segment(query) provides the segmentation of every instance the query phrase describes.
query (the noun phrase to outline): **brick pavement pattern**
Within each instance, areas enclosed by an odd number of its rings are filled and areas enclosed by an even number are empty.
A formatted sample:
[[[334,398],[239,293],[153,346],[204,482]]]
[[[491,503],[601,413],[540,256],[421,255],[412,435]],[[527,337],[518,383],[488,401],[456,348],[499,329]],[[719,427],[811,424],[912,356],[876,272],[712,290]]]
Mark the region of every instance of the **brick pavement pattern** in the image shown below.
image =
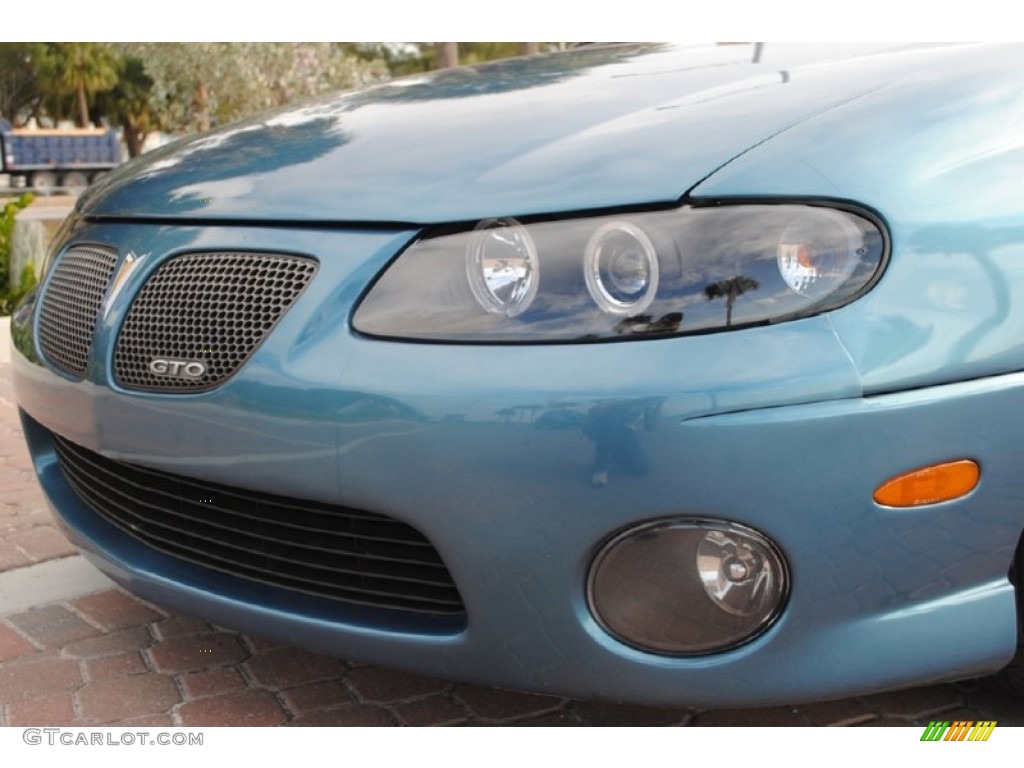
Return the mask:
[[[659,708],[573,700],[464,685],[393,670],[347,662],[230,631],[197,619],[171,614],[114,588],[100,593],[38,608],[0,618],[0,726],[134,726],[318,725],[405,726],[453,725],[616,726],[763,726],[852,725],[924,727],[930,719],[997,720],[1001,726],[1024,726],[1024,705],[997,695],[977,680],[807,705],[729,711]]]
[[[14,404],[14,392],[7,365],[0,365],[0,572],[11,570],[74,554],[75,550],[58,530],[37,483]]]
[[[0,726],[349,726],[514,725],[551,726],[714,726],[847,725],[924,727],[930,719],[997,720],[1001,726],[1024,726],[1024,703],[997,695],[976,681],[806,705],[725,711],[659,708],[571,700],[464,685],[323,656],[221,628],[196,618],[173,614],[116,589],[109,590],[0,617]],[[0,366],[0,572],[74,553],[55,525],[35,481],[16,417],[8,373]]]

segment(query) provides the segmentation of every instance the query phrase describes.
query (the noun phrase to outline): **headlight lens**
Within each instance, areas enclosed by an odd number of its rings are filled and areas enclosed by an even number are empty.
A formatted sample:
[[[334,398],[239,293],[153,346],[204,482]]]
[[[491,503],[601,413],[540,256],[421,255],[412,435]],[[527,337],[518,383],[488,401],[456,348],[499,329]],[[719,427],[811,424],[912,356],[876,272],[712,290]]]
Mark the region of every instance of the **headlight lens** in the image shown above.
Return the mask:
[[[525,227],[510,219],[492,219],[481,222],[472,238],[467,255],[467,274],[470,287],[479,305],[487,312],[513,318],[527,309],[536,293],[539,280],[536,249]]]
[[[362,333],[382,337],[444,341],[509,342],[599,340],[628,337],[677,335],[790,320],[837,308],[865,292],[881,274],[887,243],[879,224],[866,213],[800,204],[738,204],[527,223],[509,219],[489,219],[468,230],[435,232],[414,243],[383,274],[356,310],[353,326]]]
[[[828,295],[834,287],[848,280],[856,267],[860,233],[850,220],[842,213],[825,209],[807,211],[807,216],[788,226],[783,232],[778,248],[778,262],[780,272],[788,287],[799,295],[811,298],[822,298]]]
[[[584,275],[590,295],[601,309],[610,315],[634,316],[644,311],[656,297],[659,275],[658,259],[654,246],[642,229],[626,221],[612,221],[600,227],[588,241],[584,257]]]

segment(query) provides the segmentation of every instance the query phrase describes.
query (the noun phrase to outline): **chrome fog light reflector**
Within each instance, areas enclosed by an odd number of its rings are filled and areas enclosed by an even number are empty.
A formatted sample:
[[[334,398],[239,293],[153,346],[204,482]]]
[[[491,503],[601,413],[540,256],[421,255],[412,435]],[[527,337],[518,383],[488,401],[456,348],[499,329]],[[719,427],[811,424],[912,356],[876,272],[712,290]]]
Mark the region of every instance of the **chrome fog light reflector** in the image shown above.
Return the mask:
[[[641,313],[651,304],[657,293],[659,273],[656,249],[645,232],[635,225],[625,221],[612,221],[596,230],[586,245],[584,260],[584,275],[588,289],[593,299],[604,312],[614,315],[632,316]]]
[[[513,317],[527,309],[535,296],[538,285],[538,262],[535,244],[525,228],[513,219],[488,219],[478,225],[467,247],[467,277],[473,294],[480,306],[490,313]]]
[[[704,534],[697,548],[696,565],[707,594],[721,610],[736,616],[755,617],[773,610],[779,599],[781,587],[778,557],[763,537],[731,531],[711,530]]]
[[[747,642],[768,628],[780,614],[788,593],[787,566],[777,547],[763,535],[746,527],[720,521],[680,520],[649,523],[626,530],[613,538],[600,550],[591,567],[588,582],[588,598],[593,615],[605,630],[624,643],[645,651],[673,655],[700,655],[725,650]]]

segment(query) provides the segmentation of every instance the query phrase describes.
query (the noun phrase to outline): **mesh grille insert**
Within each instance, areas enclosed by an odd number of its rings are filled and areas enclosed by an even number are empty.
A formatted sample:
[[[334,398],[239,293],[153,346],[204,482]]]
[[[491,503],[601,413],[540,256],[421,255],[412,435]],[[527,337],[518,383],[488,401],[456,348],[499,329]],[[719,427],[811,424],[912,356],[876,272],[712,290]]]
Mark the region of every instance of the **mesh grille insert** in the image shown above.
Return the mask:
[[[465,613],[461,597],[439,553],[418,530],[399,520],[366,511],[307,500],[284,497],[205,482],[110,459],[54,435],[54,443],[63,473],[79,498],[101,518],[143,544],[177,558],[247,580],[336,601],[436,616],[460,616]]]
[[[317,270],[316,262],[308,258],[277,254],[224,252],[189,254],[170,259],[152,275],[134,301],[118,337],[114,358],[115,379],[125,388],[154,391],[200,391],[217,386],[231,376],[247,360],[305,288]],[[202,362],[206,372],[192,378],[157,374],[149,369],[153,359]]]
[[[58,260],[42,301],[39,324],[39,341],[43,354],[52,364],[70,374],[83,377],[88,364],[91,346],[100,309],[117,260],[116,250],[99,246],[82,246],[72,247]]]

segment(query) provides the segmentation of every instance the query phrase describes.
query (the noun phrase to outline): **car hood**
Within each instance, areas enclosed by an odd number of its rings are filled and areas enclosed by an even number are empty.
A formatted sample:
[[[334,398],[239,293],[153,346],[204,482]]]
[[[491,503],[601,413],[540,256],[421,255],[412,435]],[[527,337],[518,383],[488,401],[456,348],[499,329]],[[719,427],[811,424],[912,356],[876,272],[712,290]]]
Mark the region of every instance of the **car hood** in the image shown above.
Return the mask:
[[[551,213],[673,201],[730,160],[788,128],[929,66],[937,47],[754,44],[680,47],[657,44],[628,44],[591,47],[408,78],[266,114],[157,150],[122,167],[89,190],[78,206],[89,217],[318,222],[387,222],[420,224]]]

